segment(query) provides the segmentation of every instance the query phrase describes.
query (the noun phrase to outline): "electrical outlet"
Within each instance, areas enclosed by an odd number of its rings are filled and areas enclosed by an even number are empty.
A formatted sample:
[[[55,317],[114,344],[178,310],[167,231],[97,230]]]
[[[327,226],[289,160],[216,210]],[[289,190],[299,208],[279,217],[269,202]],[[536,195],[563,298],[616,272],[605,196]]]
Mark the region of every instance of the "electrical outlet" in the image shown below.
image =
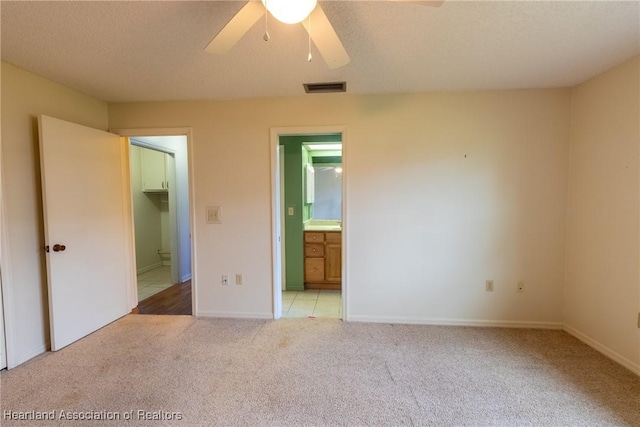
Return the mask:
[[[206,209],[206,222],[209,224],[220,224],[222,221],[222,215],[221,206],[208,206]]]
[[[517,285],[517,289],[519,293],[523,293],[524,292],[525,282],[523,281],[519,281]]]
[[[222,275],[222,280],[221,282],[223,286],[227,286],[229,284],[228,279],[229,281],[227,273]]]
[[[493,280],[486,280],[485,285],[485,290],[488,292],[493,292],[494,288],[494,284]]]
[[[236,274],[235,279],[235,284],[238,285],[243,285],[243,278],[242,274]]]

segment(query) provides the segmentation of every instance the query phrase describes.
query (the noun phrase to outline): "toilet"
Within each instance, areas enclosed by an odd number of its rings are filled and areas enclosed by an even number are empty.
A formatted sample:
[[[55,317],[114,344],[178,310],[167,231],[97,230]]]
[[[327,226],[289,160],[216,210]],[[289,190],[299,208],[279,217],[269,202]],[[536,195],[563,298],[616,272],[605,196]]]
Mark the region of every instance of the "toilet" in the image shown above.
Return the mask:
[[[163,251],[161,250],[157,252],[160,255],[162,264],[164,266],[170,266],[171,264],[171,253],[168,251]]]

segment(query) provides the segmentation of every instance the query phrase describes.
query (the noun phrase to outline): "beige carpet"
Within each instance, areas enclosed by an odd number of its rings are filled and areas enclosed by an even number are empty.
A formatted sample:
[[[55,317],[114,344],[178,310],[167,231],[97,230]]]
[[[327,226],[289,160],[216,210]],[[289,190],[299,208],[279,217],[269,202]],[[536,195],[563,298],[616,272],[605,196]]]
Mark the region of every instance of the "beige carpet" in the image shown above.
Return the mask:
[[[428,425],[445,426],[640,426],[640,378],[561,331],[347,323],[331,319],[235,320],[199,319],[184,317],[130,315],[59,352],[42,355],[17,368],[0,373],[0,425],[5,426],[98,425],[271,426],[335,425],[365,426]],[[54,417],[50,421],[10,421],[9,417]],[[121,418],[113,421],[88,421],[86,417]],[[75,421],[60,418],[82,418]]]

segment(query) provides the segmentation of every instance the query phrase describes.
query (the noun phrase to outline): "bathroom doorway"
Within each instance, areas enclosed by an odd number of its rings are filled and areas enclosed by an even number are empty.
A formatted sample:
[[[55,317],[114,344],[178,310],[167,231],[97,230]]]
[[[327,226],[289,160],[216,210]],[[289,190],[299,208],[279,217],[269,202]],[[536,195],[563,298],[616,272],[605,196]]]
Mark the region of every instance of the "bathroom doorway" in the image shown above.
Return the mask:
[[[187,143],[186,134],[175,136],[140,136],[130,137],[130,169],[135,238],[135,248],[138,307],[132,312],[140,314],[192,314],[190,218]]]
[[[345,318],[346,294],[345,266],[346,252],[344,242],[343,226],[346,222],[344,216],[344,174],[343,147],[345,143],[343,127],[272,129],[272,186],[274,273],[274,317]]]

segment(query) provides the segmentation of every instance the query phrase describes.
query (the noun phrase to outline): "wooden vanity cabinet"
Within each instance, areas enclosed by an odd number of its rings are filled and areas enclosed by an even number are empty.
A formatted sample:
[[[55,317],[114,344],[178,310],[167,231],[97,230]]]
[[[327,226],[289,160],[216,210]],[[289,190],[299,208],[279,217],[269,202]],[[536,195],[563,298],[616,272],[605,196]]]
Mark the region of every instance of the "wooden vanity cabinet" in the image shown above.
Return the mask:
[[[342,240],[340,231],[305,231],[304,236],[304,273],[305,289],[328,289],[341,290],[341,272],[342,268],[341,245]]]

